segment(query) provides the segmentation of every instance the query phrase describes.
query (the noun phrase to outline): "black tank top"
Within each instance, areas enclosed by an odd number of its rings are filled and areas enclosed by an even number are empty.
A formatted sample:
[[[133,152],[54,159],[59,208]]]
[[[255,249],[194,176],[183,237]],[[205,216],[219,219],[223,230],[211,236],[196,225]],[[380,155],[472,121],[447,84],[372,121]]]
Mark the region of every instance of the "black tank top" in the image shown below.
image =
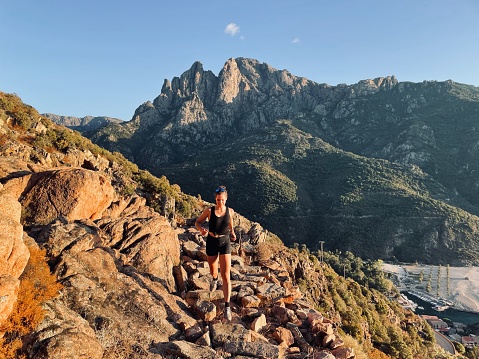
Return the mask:
[[[226,211],[225,215],[221,217],[217,217],[215,213],[215,206],[211,207],[211,211],[209,223],[209,231],[215,233],[219,235],[224,235],[229,233],[229,227],[231,219],[228,206],[227,208],[226,206]]]

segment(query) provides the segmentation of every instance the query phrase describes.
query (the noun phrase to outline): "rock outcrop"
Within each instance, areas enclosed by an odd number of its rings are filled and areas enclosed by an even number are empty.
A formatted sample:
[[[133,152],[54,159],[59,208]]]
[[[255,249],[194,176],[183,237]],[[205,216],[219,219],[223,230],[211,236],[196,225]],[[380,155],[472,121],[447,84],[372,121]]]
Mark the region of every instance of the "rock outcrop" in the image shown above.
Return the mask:
[[[107,217],[97,222],[97,226],[101,229],[104,244],[119,251],[122,255],[123,263],[133,266],[142,273],[149,273],[162,282],[167,289],[171,292],[175,292],[175,281],[173,275],[173,268],[180,264],[180,248],[177,233],[171,226],[167,219],[161,216],[146,205],[145,199],[136,197],[140,200],[134,202],[137,211],[129,215],[124,215],[114,221]],[[131,211],[133,206],[128,206],[124,211]]]
[[[186,302],[173,294],[176,290],[172,268],[180,264],[180,247],[177,233],[166,219],[145,205],[145,199],[140,197],[126,198],[112,202],[116,197],[108,179],[97,172],[80,168],[68,168],[32,171],[23,163],[19,162],[14,166],[3,164],[4,176],[0,193],[1,229],[0,253],[1,309],[0,324],[8,317],[15,303],[21,274],[27,262],[29,253],[23,241],[23,228],[20,223],[21,203],[31,210],[28,217],[31,235],[42,248],[46,249],[50,264],[64,288],[60,298],[46,305],[47,315],[32,337],[33,346],[29,350],[29,356],[38,358],[81,357],[102,358],[104,349],[114,357],[123,357],[123,353],[131,350],[129,343],[149,343],[155,340],[167,340],[195,324],[196,320],[188,311]]]
[[[104,176],[94,171],[86,170],[82,168],[66,168],[62,169],[56,169],[33,173],[10,180],[5,185],[6,190],[15,188],[15,192],[25,209],[26,220],[35,223],[48,223],[59,216],[63,216],[70,220],[81,219],[99,219],[104,211],[110,206],[115,197],[114,190],[109,180]]]
[[[29,251],[23,240],[23,228],[20,223],[21,215],[21,205],[17,200],[6,191],[0,187],[0,327],[10,315],[16,301],[20,282],[19,278],[28,262],[29,256]],[[0,332],[0,337],[4,334]]]

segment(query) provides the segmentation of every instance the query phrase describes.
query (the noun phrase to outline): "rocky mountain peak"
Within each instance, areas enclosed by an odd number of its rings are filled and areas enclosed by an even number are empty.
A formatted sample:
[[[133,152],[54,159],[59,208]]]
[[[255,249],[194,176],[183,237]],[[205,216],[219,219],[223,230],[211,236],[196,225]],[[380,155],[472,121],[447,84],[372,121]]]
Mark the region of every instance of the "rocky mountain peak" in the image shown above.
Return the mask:
[[[351,86],[351,92],[357,95],[368,95],[373,94],[381,90],[389,90],[398,84],[398,81],[395,76],[388,76],[386,77],[379,77],[372,80],[371,79],[367,80],[361,80],[356,84]]]
[[[238,134],[244,133],[281,118],[290,118],[299,112],[310,111],[330,97],[337,97],[336,93],[332,95],[330,86],[316,83],[307,79],[295,76],[285,70],[279,70],[253,59],[241,58],[232,58],[226,61],[218,76],[209,71],[204,71],[201,63],[195,62],[190,69],[171,81],[165,80],[160,94],[153,102],[153,107],[143,105],[134,113],[144,130],[156,126],[163,139],[177,143],[187,141],[209,141],[211,134],[219,135]],[[382,86],[376,79],[369,87],[376,88]],[[368,84],[364,84],[358,89],[364,91]],[[340,93],[346,93],[346,89],[340,89]]]
[[[201,98],[203,102],[211,103],[217,84],[217,77],[210,71],[204,71],[201,63],[197,61],[192,65],[190,69],[185,72],[179,77],[174,77],[171,83],[165,79],[160,95],[153,101],[153,103],[158,111],[162,114],[167,116],[183,102],[191,100],[195,97]]]
[[[264,99],[268,99],[269,96],[281,96],[289,93],[293,95],[302,90],[307,86],[318,85],[314,82],[301,77],[296,77],[286,70],[278,70],[267,64],[253,59],[241,58],[227,60],[219,75],[221,86],[220,97],[223,93],[230,103],[235,97],[237,101],[245,98],[244,94],[249,91],[254,91],[265,95]],[[247,99],[257,99],[258,95],[249,95]],[[231,94],[240,95],[232,98]],[[231,91],[231,89],[236,89],[236,91]],[[242,92],[238,91],[241,87]]]
[[[237,62],[232,58],[226,62],[219,75],[219,96],[218,100],[223,101],[227,104],[232,102],[238,95],[240,91],[240,83],[243,82],[242,75],[239,69]]]

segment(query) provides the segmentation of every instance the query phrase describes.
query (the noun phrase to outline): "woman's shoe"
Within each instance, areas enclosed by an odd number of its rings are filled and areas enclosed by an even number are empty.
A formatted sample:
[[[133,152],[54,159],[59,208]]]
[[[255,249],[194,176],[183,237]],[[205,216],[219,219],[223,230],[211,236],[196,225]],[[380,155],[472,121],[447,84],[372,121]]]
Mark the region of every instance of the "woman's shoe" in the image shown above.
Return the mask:
[[[225,307],[224,316],[224,318],[228,320],[229,321],[233,320],[232,319],[232,317],[231,308],[229,307]]]
[[[210,288],[209,288],[211,292],[216,290],[217,288],[218,279],[213,279],[210,283]]]

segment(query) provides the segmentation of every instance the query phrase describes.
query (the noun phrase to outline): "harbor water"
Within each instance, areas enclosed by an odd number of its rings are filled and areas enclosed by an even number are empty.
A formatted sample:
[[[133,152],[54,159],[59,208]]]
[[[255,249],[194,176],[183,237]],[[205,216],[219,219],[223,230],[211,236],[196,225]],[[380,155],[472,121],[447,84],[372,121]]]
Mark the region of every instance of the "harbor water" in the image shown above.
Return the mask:
[[[419,298],[409,293],[405,292],[404,293],[407,297],[418,305],[415,311],[416,314],[423,315],[431,315],[436,316],[444,320],[445,319],[469,325],[472,324],[479,323],[479,313],[472,313],[458,310],[453,308],[449,308],[442,311],[438,311],[432,308],[434,305]]]

